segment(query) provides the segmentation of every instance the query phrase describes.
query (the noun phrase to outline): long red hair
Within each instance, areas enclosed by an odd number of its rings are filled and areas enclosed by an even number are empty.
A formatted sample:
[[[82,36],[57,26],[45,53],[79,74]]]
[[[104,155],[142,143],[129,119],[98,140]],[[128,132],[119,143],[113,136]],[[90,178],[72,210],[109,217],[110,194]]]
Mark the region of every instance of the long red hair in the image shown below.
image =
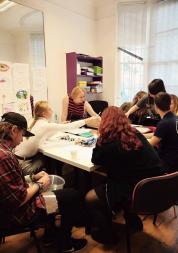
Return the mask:
[[[106,108],[102,114],[101,119],[99,130],[99,134],[98,143],[100,145],[103,143],[111,142],[115,140],[119,140],[124,150],[137,150],[141,148],[142,144],[138,137],[136,133],[137,131],[136,129],[132,127],[128,119],[122,110],[118,107],[114,106],[109,106],[111,107]]]

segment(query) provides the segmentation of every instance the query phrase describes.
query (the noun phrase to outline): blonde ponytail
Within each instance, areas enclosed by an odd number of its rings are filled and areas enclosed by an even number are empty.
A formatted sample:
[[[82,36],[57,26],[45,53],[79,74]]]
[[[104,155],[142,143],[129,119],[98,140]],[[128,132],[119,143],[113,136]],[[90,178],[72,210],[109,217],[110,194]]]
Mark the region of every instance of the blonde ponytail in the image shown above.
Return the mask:
[[[43,118],[43,113],[47,111],[46,110],[50,107],[49,106],[47,101],[40,101],[36,102],[36,103],[34,107],[34,117],[31,124],[30,125],[28,129],[31,130],[34,126],[38,120],[38,119]]]

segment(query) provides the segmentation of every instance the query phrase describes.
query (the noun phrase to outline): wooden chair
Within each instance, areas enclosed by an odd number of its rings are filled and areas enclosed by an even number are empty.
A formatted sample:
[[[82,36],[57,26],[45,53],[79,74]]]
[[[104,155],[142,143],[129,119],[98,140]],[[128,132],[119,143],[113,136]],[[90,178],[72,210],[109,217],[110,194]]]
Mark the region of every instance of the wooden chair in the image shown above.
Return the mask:
[[[137,184],[134,189],[132,196],[131,209],[130,211],[137,214],[144,215],[154,215],[154,220],[153,222],[155,225],[156,221],[157,215],[162,212],[168,209],[176,204],[178,199],[178,172],[174,172],[176,173],[166,174],[166,175],[149,178],[144,179],[137,183]],[[126,218],[126,229],[127,249],[127,253],[131,253],[130,233],[130,229],[128,220]],[[129,212],[126,210],[125,208],[125,212]]]

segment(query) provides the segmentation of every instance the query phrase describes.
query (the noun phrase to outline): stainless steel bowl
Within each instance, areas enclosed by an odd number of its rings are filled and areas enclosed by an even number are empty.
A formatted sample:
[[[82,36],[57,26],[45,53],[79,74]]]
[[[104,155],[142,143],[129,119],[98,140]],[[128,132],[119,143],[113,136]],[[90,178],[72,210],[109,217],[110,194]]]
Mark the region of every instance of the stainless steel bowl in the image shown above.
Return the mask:
[[[65,181],[62,177],[55,175],[50,175],[51,182],[51,186],[46,190],[49,191],[53,191],[61,189],[63,189],[65,182]]]

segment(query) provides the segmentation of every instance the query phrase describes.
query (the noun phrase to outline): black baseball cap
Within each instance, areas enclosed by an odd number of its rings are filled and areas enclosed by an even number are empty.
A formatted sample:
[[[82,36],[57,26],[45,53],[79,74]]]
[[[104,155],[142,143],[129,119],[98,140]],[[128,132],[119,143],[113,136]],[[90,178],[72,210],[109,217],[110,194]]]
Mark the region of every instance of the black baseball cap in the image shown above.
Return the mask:
[[[1,118],[1,122],[7,122],[17,126],[18,127],[24,130],[24,135],[25,137],[29,137],[34,136],[34,134],[28,131],[27,128],[27,122],[25,118],[25,117],[18,113],[13,112],[10,112],[3,114]]]

